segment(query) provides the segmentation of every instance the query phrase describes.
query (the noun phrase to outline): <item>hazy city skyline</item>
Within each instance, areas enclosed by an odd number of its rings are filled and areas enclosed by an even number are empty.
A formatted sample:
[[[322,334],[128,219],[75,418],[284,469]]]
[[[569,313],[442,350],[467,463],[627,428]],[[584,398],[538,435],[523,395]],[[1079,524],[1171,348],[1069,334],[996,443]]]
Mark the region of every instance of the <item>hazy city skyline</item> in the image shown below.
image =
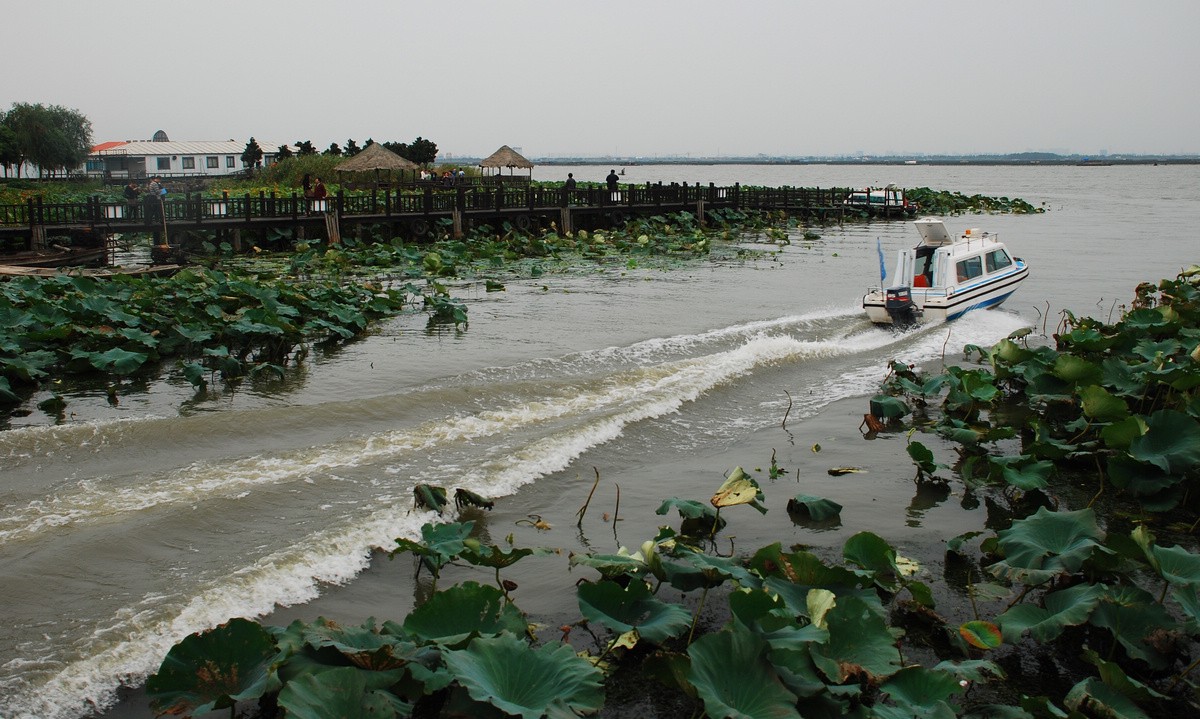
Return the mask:
[[[0,93],[0,110],[22,101],[76,108],[92,121],[95,141],[146,139],[161,128],[174,140],[248,139],[281,142],[310,140],[323,149],[331,142],[431,138],[445,154],[482,156],[507,143],[532,156],[797,156],[1006,153],[1041,151],[1071,153],[1200,154],[1200,96],[1179,80],[1200,68],[1200,47],[1191,36],[1200,24],[1200,3],[1172,0],[1135,5],[1107,0],[988,3],[935,0],[822,4],[773,0],[752,3],[670,2],[553,3],[540,0],[408,4],[372,0],[343,4],[277,0],[140,3],[116,2],[19,3],[3,0],[11,59]]]

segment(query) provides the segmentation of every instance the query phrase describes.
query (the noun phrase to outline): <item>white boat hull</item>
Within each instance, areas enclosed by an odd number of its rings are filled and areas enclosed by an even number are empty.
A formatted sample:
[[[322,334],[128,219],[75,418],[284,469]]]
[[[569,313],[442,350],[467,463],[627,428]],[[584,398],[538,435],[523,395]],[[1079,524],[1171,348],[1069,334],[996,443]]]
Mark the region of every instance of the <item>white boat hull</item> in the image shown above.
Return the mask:
[[[1000,306],[1028,276],[1030,268],[1022,261],[1016,259],[1012,271],[975,282],[948,288],[923,288],[915,287],[910,290],[917,320],[921,322],[942,322],[955,319],[972,310],[994,308]],[[885,302],[885,289],[872,289],[863,297],[863,306],[869,319],[875,324],[888,325],[897,324],[887,310]]]

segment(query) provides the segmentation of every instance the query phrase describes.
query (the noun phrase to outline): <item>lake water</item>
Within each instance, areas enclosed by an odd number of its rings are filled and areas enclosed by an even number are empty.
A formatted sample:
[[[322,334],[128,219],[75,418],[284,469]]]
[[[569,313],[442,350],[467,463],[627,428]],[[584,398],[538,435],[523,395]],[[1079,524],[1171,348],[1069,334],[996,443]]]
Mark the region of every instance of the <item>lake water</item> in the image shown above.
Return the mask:
[[[878,277],[877,240],[890,255],[917,240],[907,222],[833,225],[760,257],[669,271],[615,269],[507,283],[507,291],[488,293],[478,284],[457,289],[471,310],[469,330],[426,332],[423,315],[395,318],[369,337],[333,352],[312,354],[287,381],[216,388],[201,398],[182,380],[125,387],[114,407],[101,392],[64,392],[68,405],[60,422],[38,410],[9,419],[0,439],[0,604],[0,718],[74,719],[113,705],[121,682],[139,684],[179,638],[236,616],[260,616],[277,609],[273,624],[319,610],[336,619],[401,618],[422,595],[408,561],[387,562],[372,550],[392,547],[396,536],[415,536],[430,514],[412,511],[412,486],[419,482],[467,488],[498,500],[496,513],[479,517],[496,540],[515,531],[519,545],[606,552],[650,538],[658,501],[671,496],[705,499],[733,465],[766,466],[771,456],[744,450],[776,431],[782,459],[800,467],[815,440],[825,443],[820,466],[860,463],[867,449],[825,438],[836,424],[856,424],[891,358],[930,363],[971,343],[987,345],[1024,326],[1054,330],[1061,311],[1113,317],[1138,283],[1172,276],[1199,260],[1200,168],[1193,166],[1011,167],[1003,166],[626,166],[623,182],[676,182],[783,186],[916,186],[1022,198],[1050,210],[1041,215],[946,218],[951,232],[974,226],[997,233],[1032,267],[1032,276],[1001,311],[976,313],[947,326],[897,334],[871,327],[861,316],[860,297]],[[845,526],[826,531],[786,525],[789,540],[834,548],[853,532],[868,528],[897,543],[933,543],[979,523],[975,509],[942,498],[912,499],[911,466],[901,462],[894,478],[881,468],[870,480],[814,480],[804,491],[827,492],[845,506]],[[621,524],[588,532],[572,526],[540,534],[519,519],[531,514],[570,517],[599,473],[605,480],[605,512],[612,512],[610,482],[619,486]],[[534,178],[602,181],[610,166],[536,168]],[[517,602],[525,611],[553,611],[553,592],[522,589]],[[141,704],[126,703],[115,712],[148,717]],[[785,493],[772,491],[772,520]]]

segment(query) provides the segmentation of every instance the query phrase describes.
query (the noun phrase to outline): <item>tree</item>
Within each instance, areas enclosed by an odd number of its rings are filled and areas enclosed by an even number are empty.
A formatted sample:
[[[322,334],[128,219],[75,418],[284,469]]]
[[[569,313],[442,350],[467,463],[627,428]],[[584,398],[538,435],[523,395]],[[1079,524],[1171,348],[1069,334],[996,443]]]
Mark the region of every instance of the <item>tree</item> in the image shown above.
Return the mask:
[[[10,168],[15,166],[19,175],[22,158],[17,144],[16,133],[4,121],[4,113],[0,113],[0,164],[4,169],[5,177],[9,176]]]
[[[329,147],[323,154],[331,156],[340,156],[343,154],[342,150],[336,142],[332,142]]]
[[[304,141],[296,141],[295,144],[298,150],[298,155],[301,156],[313,155],[317,154],[317,150],[309,139]]]
[[[91,122],[79,111],[55,105],[47,107],[40,104],[15,103],[3,117],[3,124],[8,130],[0,146],[5,166],[16,164],[19,177],[21,163],[27,161],[37,165],[40,173],[45,172],[67,171],[84,163],[92,145]]]
[[[344,155],[347,157],[351,157],[361,152],[361,149],[353,138],[347,140],[344,150]]]
[[[289,158],[293,156],[293,154],[288,145],[281,145],[278,149],[276,155],[278,160],[281,160]]]
[[[430,165],[435,162],[438,152],[438,148],[436,144],[419,136],[409,145],[410,155],[407,159],[422,165]]]
[[[251,137],[248,142],[241,156],[242,163],[248,168],[252,168],[256,166],[260,163],[263,156],[263,151],[256,141],[254,137]]]

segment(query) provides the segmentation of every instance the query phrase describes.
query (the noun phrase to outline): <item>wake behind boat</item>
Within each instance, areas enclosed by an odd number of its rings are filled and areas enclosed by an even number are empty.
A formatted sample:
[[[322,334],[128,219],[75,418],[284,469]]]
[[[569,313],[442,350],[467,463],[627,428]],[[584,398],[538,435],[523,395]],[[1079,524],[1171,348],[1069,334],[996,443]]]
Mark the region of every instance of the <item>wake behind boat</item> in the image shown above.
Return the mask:
[[[1028,275],[1030,269],[1022,259],[1012,257],[997,235],[972,227],[956,238],[949,234],[942,219],[922,218],[913,222],[923,239],[914,248],[899,251],[893,276],[895,284],[890,287],[872,287],[863,298],[863,307],[872,323],[886,325],[908,325],[920,321],[945,321],[954,319],[973,309],[997,307],[1010,296]],[[883,256],[880,248],[880,263],[883,270]]]

